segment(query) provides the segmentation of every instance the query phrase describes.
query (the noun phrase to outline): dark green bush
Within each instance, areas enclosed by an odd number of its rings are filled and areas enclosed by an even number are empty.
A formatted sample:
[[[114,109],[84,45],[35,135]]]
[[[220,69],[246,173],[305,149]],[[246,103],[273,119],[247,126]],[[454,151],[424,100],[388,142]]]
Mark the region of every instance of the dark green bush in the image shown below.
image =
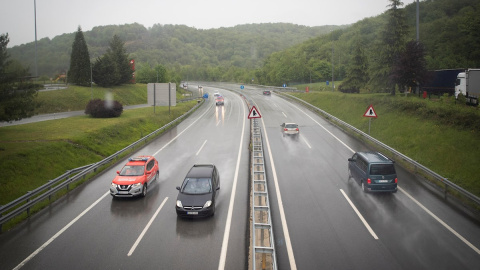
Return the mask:
[[[123,106],[117,101],[111,101],[111,102],[99,99],[92,99],[87,105],[85,110],[85,114],[88,114],[95,118],[107,118],[118,117],[122,114],[123,110]]]

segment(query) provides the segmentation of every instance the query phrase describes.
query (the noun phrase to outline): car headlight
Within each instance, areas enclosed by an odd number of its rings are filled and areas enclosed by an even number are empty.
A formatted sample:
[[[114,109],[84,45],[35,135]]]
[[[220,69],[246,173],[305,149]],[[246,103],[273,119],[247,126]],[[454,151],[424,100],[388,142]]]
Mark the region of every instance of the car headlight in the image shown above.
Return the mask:
[[[111,187],[116,188],[117,186],[118,185],[112,182],[111,185]]]
[[[212,201],[210,200],[208,201],[204,204],[204,208],[207,208],[211,206],[212,205]]]
[[[177,200],[176,202],[176,206],[180,208],[183,208],[183,206],[180,200]]]
[[[133,188],[138,187],[139,187],[143,184],[141,183],[136,183],[132,185]]]

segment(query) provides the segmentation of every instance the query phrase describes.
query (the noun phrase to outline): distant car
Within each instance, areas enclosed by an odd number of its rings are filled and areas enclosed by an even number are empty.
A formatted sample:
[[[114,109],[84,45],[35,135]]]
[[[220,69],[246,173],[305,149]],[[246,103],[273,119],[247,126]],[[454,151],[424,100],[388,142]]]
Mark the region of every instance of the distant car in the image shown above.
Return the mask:
[[[176,212],[179,217],[202,217],[215,215],[215,208],[216,198],[218,195],[220,187],[220,176],[216,166],[212,164],[195,164],[188,172],[181,186],[176,187],[179,192],[177,197],[176,206]]]
[[[224,100],[223,96],[217,96],[215,99],[216,104],[217,106],[220,105],[224,105]]]
[[[361,186],[364,192],[397,192],[397,184],[398,180],[394,165],[394,161],[390,160],[389,158],[378,152],[358,152],[348,159],[349,179],[352,178]]]
[[[110,187],[110,194],[114,197],[129,197],[140,196],[145,197],[150,184],[158,179],[159,169],[157,160],[152,156],[139,156],[134,158],[130,158],[121,171],[117,171],[117,175],[113,180]]]
[[[217,97],[222,95],[217,91],[215,92],[214,93],[214,97]]]
[[[271,95],[271,91],[269,90],[264,90],[263,93],[263,95]]]
[[[282,132],[284,137],[287,136],[293,136],[297,138],[298,138],[300,132],[297,124],[293,123],[284,123],[280,126],[282,127]]]

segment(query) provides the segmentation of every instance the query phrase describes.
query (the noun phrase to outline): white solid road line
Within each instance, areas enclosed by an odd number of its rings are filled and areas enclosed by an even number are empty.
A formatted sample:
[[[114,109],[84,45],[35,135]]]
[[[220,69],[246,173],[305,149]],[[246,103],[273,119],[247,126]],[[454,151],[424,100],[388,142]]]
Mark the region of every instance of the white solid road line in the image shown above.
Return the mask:
[[[16,270],[19,269],[34,257],[45,248],[58,237],[76,222],[89,211],[96,205],[104,198],[110,194],[110,191],[108,191],[96,201],[92,204],[74,219],[59,231],[46,242],[35,251],[23,261],[12,270]]]
[[[242,104],[243,110],[243,123],[241,136],[239,146],[236,166],[234,178],[232,188],[229,206],[228,211],[227,218],[221,251],[218,269],[221,270],[225,269],[226,258],[228,246],[229,237],[231,226],[235,197],[236,193],[236,189],[241,158],[242,154],[243,143],[245,128],[245,124],[247,113],[246,115],[245,105]],[[239,98],[241,97],[236,96]]]
[[[377,240],[379,239],[373,230],[355,206],[351,201],[347,195],[343,190],[344,189],[340,189],[341,192],[350,205],[353,209],[364,225],[373,237],[373,238]]]
[[[480,255],[480,250],[467,240],[442,220],[434,214],[422,204],[419,202],[403,189],[399,187],[397,188],[402,192],[432,217],[443,226],[471,248],[478,254]]]
[[[166,197],[163,201],[162,203],[156,211],[155,213],[147,224],[143,231],[142,232],[139,236],[134,244],[127,255],[127,256],[131,256],[140,242],[143,238],[145,234],[148,230],[151,225],[160,211],[161,210],[168,199],[168,197]]]

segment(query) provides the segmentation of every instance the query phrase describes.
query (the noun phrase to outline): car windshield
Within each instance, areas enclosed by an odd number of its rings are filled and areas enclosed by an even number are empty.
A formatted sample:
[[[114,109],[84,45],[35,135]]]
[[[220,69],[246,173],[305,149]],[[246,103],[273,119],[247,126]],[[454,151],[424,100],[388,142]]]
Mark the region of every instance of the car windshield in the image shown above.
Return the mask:
[[[286,124],[285,127],[288,128],[297,128],[297,125],[295,124]]]
[[[388,175],[395,174],[394,164],[372,164],[370,170],[370,174],[373,175]]]
[[[183,193],[190,194],[201,194],[208,193],[212,192],[211,179],[209,178],[186,178],[183,184],[182,191]]]
[[[125,165],[119,175],[122,176],[139,176],[143,175],[144,171],[144,166],[139,166]]]

